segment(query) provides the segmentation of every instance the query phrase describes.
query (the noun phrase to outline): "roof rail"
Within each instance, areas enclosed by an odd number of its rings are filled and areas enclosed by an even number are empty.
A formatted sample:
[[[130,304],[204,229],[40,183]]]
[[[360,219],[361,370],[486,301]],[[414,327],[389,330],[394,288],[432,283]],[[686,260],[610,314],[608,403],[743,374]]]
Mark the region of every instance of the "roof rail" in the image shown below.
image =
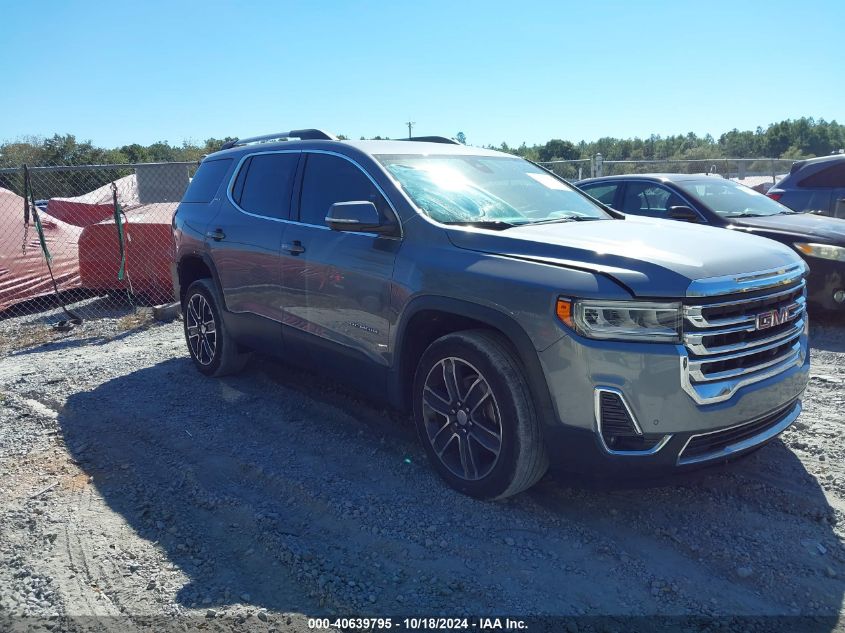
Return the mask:
[[[393,139],[396,140],[400,140],[420,142],[426,142],[446,144],[453,144],[460,145],[461,143],[454,139],[436,135],[434,136],[425,136],[411,137],[404,139]]]
[[[338,140],[335,136],[322,130],[316,129],[291,130],[291,131],[233,140],[226,143],[221,147],[221,150],[228,149],[249,144],[291,139],[310,140]]]

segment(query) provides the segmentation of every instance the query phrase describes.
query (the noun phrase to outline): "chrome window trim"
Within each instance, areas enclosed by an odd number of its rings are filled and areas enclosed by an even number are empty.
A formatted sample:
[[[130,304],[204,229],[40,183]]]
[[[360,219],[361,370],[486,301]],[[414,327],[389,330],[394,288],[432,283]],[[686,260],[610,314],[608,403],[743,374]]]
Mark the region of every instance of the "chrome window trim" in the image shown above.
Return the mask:
[[[616,387],[599,386],[594,388],[594,416],[596,427],[596,431],[600,444],[605,452],[612,455],[623,456],[650,456],[655,454],[661,450],[669,441],[673,435],[664,435],[662,439],[653,447],[644,451],[630,451],[616,450],[609,448],[605,442],[601,432],[601,404],[600,400],[602,392],[612,393],[618,396],[631,419],[635,429],[639,435],[643,435],[642,429],[627,402],[622,391]]]
[[[707,297],[736,294],[740,294],[797,283],[808,271],[807,265],[803,261],[758,272],[739,275],[730,275],[700,279],[692,281],[686,290],[686,297]]]
[[[681,466],[726,458],[733,454],[740,452],[761,444],[777,436],[797,420],[802,410],[802,403],[798,400],[793,407],[787,412],[782,419],[771,427],[758,434],[727,446],[719,450],[690,458],[684,459],[683,454],[692,440],[696,438],[730,430],[755,423],[767,416],[761,416],[752,421],[703,433],[692,435],[688,438],[678,455],[677,465]]]

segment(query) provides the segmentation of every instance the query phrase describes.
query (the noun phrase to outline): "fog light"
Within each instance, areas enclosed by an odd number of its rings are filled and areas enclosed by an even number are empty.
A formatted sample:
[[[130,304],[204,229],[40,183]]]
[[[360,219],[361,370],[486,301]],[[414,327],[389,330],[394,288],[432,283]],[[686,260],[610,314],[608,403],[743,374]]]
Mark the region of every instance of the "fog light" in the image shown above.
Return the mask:
[[[833,295],[834,300],[838,303],[842,303],[845,302],[845,290],[841,289],[836,291],[835,291]]]

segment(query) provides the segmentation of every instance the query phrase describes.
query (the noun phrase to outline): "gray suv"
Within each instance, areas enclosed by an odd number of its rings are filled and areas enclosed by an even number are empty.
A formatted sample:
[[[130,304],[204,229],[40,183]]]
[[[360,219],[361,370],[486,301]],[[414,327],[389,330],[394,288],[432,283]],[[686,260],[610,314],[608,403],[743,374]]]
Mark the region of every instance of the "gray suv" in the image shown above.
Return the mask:
[[[435,138],[419,141],[338,141],[320,130],[295,131],[231,143],[202,162],[173,219],[175,250],[174,274],[188,348],[198,371],[216,377],[239,370],[254,349],[341,379],[362,394],[412,412],[423,445],[438,473],[459,491],[482,498],[502,498],[528,488],[542,477],[550,463],[565,469],[603,473],[657,472],[723,461],[761,446],[796,420],[809,374],[804,264],[790,248],[766,239],[712,228],[623,216],[524,159]]]
[[[770,189],[766,195],[795,211],[802,212],[810,212],[845,219],[845,153],[798,161],[793,164],[789,174]]]

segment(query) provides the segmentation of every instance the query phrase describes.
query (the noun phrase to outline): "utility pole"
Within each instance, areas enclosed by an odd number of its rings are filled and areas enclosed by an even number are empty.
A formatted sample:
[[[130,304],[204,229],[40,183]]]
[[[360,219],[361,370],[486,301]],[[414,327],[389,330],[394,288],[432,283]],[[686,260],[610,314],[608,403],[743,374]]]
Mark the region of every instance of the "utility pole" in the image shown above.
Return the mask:
[[[412,128],[414,124],[415,126],[415,122],[410,121],[405,124],[408,126],[408,139],[412,138]]]

